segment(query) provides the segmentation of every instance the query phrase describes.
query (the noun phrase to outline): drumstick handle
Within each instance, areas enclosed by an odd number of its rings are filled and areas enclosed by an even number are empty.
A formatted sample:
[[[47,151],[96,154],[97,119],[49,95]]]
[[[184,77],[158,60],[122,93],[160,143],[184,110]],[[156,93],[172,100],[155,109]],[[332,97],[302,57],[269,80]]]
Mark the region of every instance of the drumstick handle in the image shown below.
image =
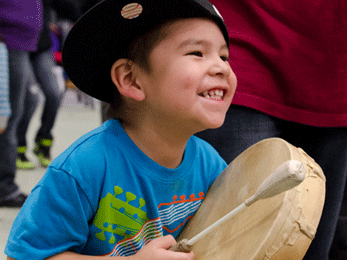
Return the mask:
[[[187,241],[188,245],[192,245],[196,242],[201,238],[213,230],[213,229],[222,224],[233,216],[237,214],[247,207],[245,203],[243,203],[220,219],[195,236],[189,240]]]

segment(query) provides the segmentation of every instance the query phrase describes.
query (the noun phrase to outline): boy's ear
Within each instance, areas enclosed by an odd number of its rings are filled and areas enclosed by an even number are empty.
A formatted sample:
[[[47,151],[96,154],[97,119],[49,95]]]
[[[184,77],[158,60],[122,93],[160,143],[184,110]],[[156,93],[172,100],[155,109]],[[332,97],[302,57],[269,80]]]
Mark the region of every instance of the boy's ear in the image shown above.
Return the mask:
[[[111,77],[112,81],[115,85],[120,94],[128,98],[133,99],[137,101],[141,101],[145,99],[145,94],[142,88],[136,84],[135,71],[135,65],[131,63],[128,59],[119,59],[112,65],[111,70]]]

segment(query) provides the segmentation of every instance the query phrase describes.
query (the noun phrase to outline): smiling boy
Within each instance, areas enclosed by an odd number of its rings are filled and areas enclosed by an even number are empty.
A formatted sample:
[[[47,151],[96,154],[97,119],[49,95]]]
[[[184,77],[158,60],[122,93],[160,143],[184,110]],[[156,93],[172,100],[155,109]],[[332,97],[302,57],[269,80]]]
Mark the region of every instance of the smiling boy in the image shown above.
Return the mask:
[[[228,32],[216,9],[206,0],[155,1],[143,0],[134,2],[123,0],[105,0],[86,13],[76,24],[67,39],[62,53],[66,72],[77,87],[94,97],[110,103],[114,118],[78,140],[51,164],[43,178],[34,189],[14,222],[5,252],[12,259],[69,259],[92,259],[96,256],[112,256],[131,259],[193,259],[194,253],[179,253],[166,250],[175,243],[175,238],[200,205],[209,187],[227,165],[211,146],[193,135],[207,128],[216,128],[222,125],[236,88],[236,78],[228,62]]]

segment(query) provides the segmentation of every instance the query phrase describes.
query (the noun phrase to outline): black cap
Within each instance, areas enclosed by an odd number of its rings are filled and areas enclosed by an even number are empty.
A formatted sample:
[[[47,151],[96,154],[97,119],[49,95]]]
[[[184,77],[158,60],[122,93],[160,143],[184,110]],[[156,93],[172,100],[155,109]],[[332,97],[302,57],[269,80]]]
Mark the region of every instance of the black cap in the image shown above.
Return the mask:
[[[114,102],[115,94],[115,88],[111,80],[110,71],[112,64],[117,60],[121,58],[126,58],[126,53],[129,46],[136,38],[148,32],[155,27],[170,20],[182,18],[209,18],[216,22],[223,34],[228,45],[229,43],[229,38],[227,29],[222,18],[216,8],[208,0],[104,0],[91,9],[77,21],[69,33],[65,41],[63,49],[63,61],[64,69],[71,81],[81,90],[91,96],[103,101],[110,103]]]

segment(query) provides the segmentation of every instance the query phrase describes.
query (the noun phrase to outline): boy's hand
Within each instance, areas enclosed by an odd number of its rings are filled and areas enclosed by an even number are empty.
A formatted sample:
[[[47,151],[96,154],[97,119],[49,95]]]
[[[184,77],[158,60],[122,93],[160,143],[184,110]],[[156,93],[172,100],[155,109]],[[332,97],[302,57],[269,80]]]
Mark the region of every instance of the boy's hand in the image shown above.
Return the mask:
[[[175,239],[170,235],[166,235],[168,236],[161,237],[154,240],[149,243],[140,250],[137,254],[132,257],[129,258],[132,259],[141,259],[162,260],[190,260],[194,259],[194,252],[186,253],[169,251],[168,249],[176,243]]]

